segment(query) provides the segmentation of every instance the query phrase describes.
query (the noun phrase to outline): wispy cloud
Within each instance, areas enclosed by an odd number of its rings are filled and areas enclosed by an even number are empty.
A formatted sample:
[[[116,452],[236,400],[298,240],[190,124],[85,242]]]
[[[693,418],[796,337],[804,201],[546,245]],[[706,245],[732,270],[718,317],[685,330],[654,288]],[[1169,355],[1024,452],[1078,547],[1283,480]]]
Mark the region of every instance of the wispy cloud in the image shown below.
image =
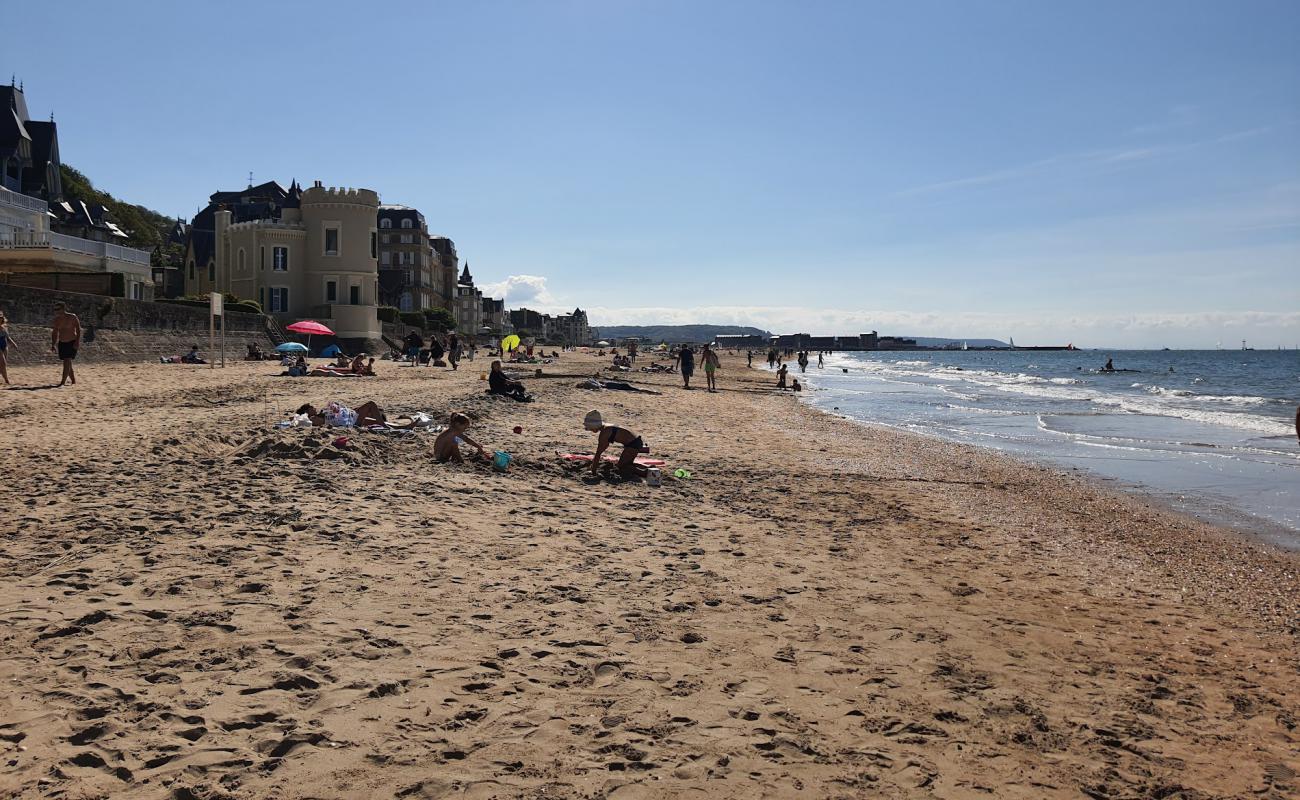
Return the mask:
[[[1207,146],[1240,141],[1268,134],[1297,123],[1288,122],[1230,132],[1202,140],[1139,147],[1098,149],[1056,155],[984,173],[916,186],[896,193],[897,197],[915,197],[1027,180],[1036,176],[1063,170],[1141,161],[1185,152]]]

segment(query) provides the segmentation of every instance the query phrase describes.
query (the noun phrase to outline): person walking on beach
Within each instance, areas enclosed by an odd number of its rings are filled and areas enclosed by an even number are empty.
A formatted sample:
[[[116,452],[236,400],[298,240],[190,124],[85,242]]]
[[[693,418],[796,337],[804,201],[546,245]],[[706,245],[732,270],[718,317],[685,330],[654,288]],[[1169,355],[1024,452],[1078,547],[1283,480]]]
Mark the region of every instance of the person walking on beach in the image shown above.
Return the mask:
[[[752,368],[753,355],[752,350],[747,350],[747,367]]]
[[[768,362],[769,369],[773,369],[777,358],[777,354],[775,348],[771,348],[768,352],[767,362]]]
[[[787,388],[786,382],[787,378],[787,366],[783,363],[778,371],[778,380],[777,387],[779,390],[783,390]]]
[[[678,368],[683,380],[684,389],[691,389],[689,382],[694,370],[694,353],[692,349],[689,345],[683,345],[679,351],[678,356]]]
[[[7,318],[3,311],[0,311],[0,377],[6,385],[10,383],[7,373],[7,351],[9,347],[15,341],[9,331]]]
[[[818,363],[818,368],[824,368],[824,360],[823,353],[819,350]]]
[[[62,377],[58,386],[61,387],[70,382],[75,386],[76,380],[72,362],[76,356],[81,342],[82,330],[78,317],[68,311],[65,303],[60,302],[55,304],[56,313],[52,325],[52,349],[56,351],[62,363]]]
[[[809,357],[807,351],[800,351],[798,358],[798,363],[801,373],[805,373],[809,362]]]
[[[716,372],[720,366],[720,360],[716,352],[712,350],[709,344],[704,344],[701,353],[701,361],[706,376],[707,390],[711,393],[717,392],[716,381]]]
[[[462,353],[462,347],[456,334],[453,333],[450,337],[448,351],[448,360],[451,367],[454,371],[458,369],[458,364],[461,359]]]
[[[412,331],[405,337],[406,353],[410,358],[411,366],[414,367],[418,362],[423,344],[423,339],[418,333]]]

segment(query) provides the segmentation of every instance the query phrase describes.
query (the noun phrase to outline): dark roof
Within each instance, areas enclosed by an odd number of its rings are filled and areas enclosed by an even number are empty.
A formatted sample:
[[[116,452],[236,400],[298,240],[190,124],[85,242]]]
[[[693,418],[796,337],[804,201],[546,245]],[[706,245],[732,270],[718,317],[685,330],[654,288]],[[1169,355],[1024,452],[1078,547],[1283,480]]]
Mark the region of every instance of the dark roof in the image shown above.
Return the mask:
[[[211,203],[223,203],[230,205],[244,202],[246,198],[252,201],[259,201],[273,200],[278,203],[284,200],[288,192],[275,181],[269,181],[263,184],[236,191],[220,191],[212,194],[209,199]]]
[[[205,266],[214,257],[215,247],[215,231],[200,229],[195,227],[190,230],[190,241],[193,248],[193,256],[195,264],[199,266]]]
[[[30,119],[25,99],[24,91],[12,85],[6,86],[0,86],[0,106],[13,109],[16,113],[19,120],[26,121]]]
[[[0,108],[0,151],[10,153],[19,152],[25,149],[29,154],[31,137],[25,128],[22,121],[16,112],[9,108]],[[26,148],[22,147],[22,143],[28,143]]]
[[[57,169],[59,163],[56,122],[51,121],[31,121],[26,123],[26,128],[31,137],[31,163],[23,172],[23,191],[28,194],[42,197],[48,200],[55,200],[62,197],[61,179]],[[52,175],[48,168],[52,164],[55,168]]]
[[[403,219],[411,219],[417,227],[423,227],[425,222],[423,214],[416,209],[403,206],[391,205],[381,205],[378,210],[377,215],[378,220],[388,219],[396,223]],[[398,227],[395,223],[394,228]]]
[[[282,206],[284,208],[294,208],[296,209],[301,207],[301,198],[302,190],[294,178],[288,191]]]

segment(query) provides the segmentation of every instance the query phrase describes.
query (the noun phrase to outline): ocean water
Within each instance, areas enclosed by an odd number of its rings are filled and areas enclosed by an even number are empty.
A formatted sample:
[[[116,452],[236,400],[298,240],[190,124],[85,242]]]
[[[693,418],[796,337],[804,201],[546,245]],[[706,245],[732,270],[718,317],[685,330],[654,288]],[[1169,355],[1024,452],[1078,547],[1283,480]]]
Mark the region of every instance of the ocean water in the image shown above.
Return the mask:
[[[946,351],[839,353],[827,356],[825,368],[808,367],[806,401],[825,410],[859,420],[993,448],[1042,463],[1085,470],[1127,488],[1147,492],[1190,514],[1250,531],[1287,548],[1300,550],[1300,450],[1295,431],[1295,412],[1300,400],[1300,351],[1089,351]],[[1109,356],[1114,362],[1117,372],[1100,371]]]

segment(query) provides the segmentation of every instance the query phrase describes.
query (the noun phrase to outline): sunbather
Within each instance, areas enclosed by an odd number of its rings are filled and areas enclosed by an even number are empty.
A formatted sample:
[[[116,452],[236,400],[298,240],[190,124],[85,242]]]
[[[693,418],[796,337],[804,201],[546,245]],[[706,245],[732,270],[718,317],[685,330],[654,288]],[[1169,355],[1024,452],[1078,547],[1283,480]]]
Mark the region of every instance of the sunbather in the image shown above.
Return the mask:
[[[310,404],[305,404],[297,409],[296,413],[306,415],[315,427],[327,426],[340,427],[364,427],[386,423],[386,417],[382,409],[372,401],[368,401],[354,408],[349,408],[337,402],[331,402],[322,409],[318,410]]]
[[[450,415],[448,428],[439,434],[435,440],[434,447],[435,460],[444,463],[448,462],[463,463],[464,460],[459,447],[462,443],[471,445],[477,449],[479,455],[484,458],[488,457],[484,448],[467,435],[467,430],[472,421],[464,414],[457,412]]]
[[[605,425],[600,412],[593,410],[586,415],[583,425],[587,430],[598,434],[597,448],[590,467],[592,474],[596,474],[605,450],[614,445],[621,445],[623,450],[616,464],[617,471],[626,478],[635,476],[644,478],[647,473],[647,468],[635,463],[636,456],[649,450],[640,436],[626,428],[610,425]]]

